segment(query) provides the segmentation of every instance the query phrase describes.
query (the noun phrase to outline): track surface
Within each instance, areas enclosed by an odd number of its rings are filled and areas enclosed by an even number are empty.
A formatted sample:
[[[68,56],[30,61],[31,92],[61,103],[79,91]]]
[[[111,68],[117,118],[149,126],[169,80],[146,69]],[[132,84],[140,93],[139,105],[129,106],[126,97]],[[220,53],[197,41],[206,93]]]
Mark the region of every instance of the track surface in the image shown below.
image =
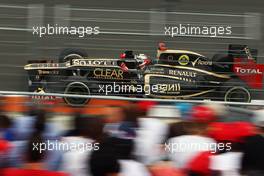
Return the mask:
[[[27,90],[27,77],[26,72],[22,69],[28,60],[43,58],[57,58],[60,51],[64,48],[72,47],[77,48],[85,48],[90,56],[95,57],[118,57],[119,53],[126,49],[131,49],[155,57],[156,46],[159,41],[163,41],[167,42],[170,48],[187,49],[199,52],[205,55],[210,56],[219,51],[225,51],[229,43],[236,43],[247,44],[251,47],[259,49],[259,62],[264,64],[264,44],[262,32],[264,31],[264,20],[263,16],[264,10],[264,1],[256,0],[247,1],[235,0],[225,0],[217,1],[205,0],[201,1],[193,0],[147,0],[143,1],[135,0],[131,1],[123,0],[101,0],[75,1],[67,0],[61,1],[47,0],[43,1],[29,0],[20,1],[16,0],[11,1],[0,0],[0,90],[4,90],[23,91]],[[164,26],[176,26],[180,23],[184,24],[221,25],[232,25],[232,35],[224,38],[190,37],[176,37],[164,36]],[[98,35],[86,36],[83,39],[77,36],[61,35],[45,36],[40,38],[26,30],[38,25],[57,24],[76,26],[99,26],[102,33]],[[253,16],[247,19],[247,15]]]

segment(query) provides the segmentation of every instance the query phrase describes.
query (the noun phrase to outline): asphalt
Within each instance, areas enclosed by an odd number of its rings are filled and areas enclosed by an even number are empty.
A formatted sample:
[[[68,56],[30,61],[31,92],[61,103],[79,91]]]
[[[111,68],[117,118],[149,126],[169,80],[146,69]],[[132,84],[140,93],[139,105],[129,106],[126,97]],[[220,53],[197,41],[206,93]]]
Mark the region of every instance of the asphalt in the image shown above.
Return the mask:
[[[64,48],[84,48],[91,57],[118,57],[119,53],[126,49],[129,49],[148,54],[154,59],[158,41],[165,41],[170,48],[185,49],[199,52],[210,57],[215,53],[221,51],[225,51],[230,43],[239,43],[248,45],[259,50],[258,63],[264,63],[264,43],[263,39],[264,23],[263,12],[264,1],[254,0],[249,1],[233,0],[212,1],[210,0],[146,0],[142,1],[136,0],[99,0],[75,1],[67,0],[61,1],[55,0],[47,0],[43,1],[29,0],[22,1],[16,0],[0,0],[0,90],[24,91],[27,90],[27,73],[23,70],[23,66],[30,60],[44,58],[50,58],[57,59],[60,51]],[[215,25],[232,26],[232,34],[220,37],[198,37],[186,36],[178,37],[164,36],[164,26],[176,26],[180,24],[193,25]],[[35,26],[46,26],[47,24],[58,25],[93,27],[98,26],[101,32],[97,35],[88,35],[82,38],[75,35],[47,35],[39,37],[28,30]]]

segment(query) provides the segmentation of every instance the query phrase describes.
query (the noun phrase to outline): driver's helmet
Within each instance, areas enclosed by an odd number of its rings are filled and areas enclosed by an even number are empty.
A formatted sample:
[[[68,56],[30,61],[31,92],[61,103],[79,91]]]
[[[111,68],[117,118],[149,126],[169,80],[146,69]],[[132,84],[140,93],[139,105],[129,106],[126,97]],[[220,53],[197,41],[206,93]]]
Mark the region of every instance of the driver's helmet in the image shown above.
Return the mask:
[[[120,54],[120,58],[123,59],[128,58],[131,59],[129,58],[134,58],[134,56],[133,51],[127,51],[129,50],[125,51],[125,52]]]

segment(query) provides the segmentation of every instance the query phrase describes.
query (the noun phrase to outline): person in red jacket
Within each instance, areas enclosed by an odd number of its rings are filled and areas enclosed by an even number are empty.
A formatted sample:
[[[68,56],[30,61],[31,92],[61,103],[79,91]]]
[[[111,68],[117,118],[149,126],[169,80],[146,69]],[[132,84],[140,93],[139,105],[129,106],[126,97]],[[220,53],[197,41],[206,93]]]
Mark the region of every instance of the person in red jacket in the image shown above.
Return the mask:
[[[10,142],[6,141],[8,140],[2,139],[0,136],[0,175],[2,175],[3,168],[5,168],[8,164],[7,160],[5,159],[7,159],[9,155],[9,151],[11,150],[11,146]]]
[[[9,150],[11,146],[9,142],[5,140],[1,139],[0,140],[0,155],[4,153]]]

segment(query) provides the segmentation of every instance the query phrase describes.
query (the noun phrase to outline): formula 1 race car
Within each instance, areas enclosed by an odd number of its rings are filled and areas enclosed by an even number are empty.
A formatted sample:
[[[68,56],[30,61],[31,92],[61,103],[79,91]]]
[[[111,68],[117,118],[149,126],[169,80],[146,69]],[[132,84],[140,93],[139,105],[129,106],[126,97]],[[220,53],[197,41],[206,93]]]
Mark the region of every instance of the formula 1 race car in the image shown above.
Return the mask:
[[[29,91],[36,92],[43,92],[88,95],[107,95],[166,98],[189,99],[197,99],[201,100],[206,99],[237,102],[250,102],[253,96],[254,90],[261,90],[264,70],[264,65],[257,64],[257,50],[253,49],[249,49],[246,45],[229,45],[228,54],[216,54],[210,59],[198,53],[182,50],[173,50],[167,49],[164,43],[160,43],[157,53],[157,60],[152,60],[143,54],[134,55],[133,51],[127,51],[121,54],[119,59],[107,58],[90,58],[85,51],[78,49],[66,49],[60,55],[58,62],[45,60],[39,61],[31,61],[23,68],[28,71],[29,79]],[[76,98],[64,97],[66,103],[74,106],[85,105],[90,99],[82,98]]]

